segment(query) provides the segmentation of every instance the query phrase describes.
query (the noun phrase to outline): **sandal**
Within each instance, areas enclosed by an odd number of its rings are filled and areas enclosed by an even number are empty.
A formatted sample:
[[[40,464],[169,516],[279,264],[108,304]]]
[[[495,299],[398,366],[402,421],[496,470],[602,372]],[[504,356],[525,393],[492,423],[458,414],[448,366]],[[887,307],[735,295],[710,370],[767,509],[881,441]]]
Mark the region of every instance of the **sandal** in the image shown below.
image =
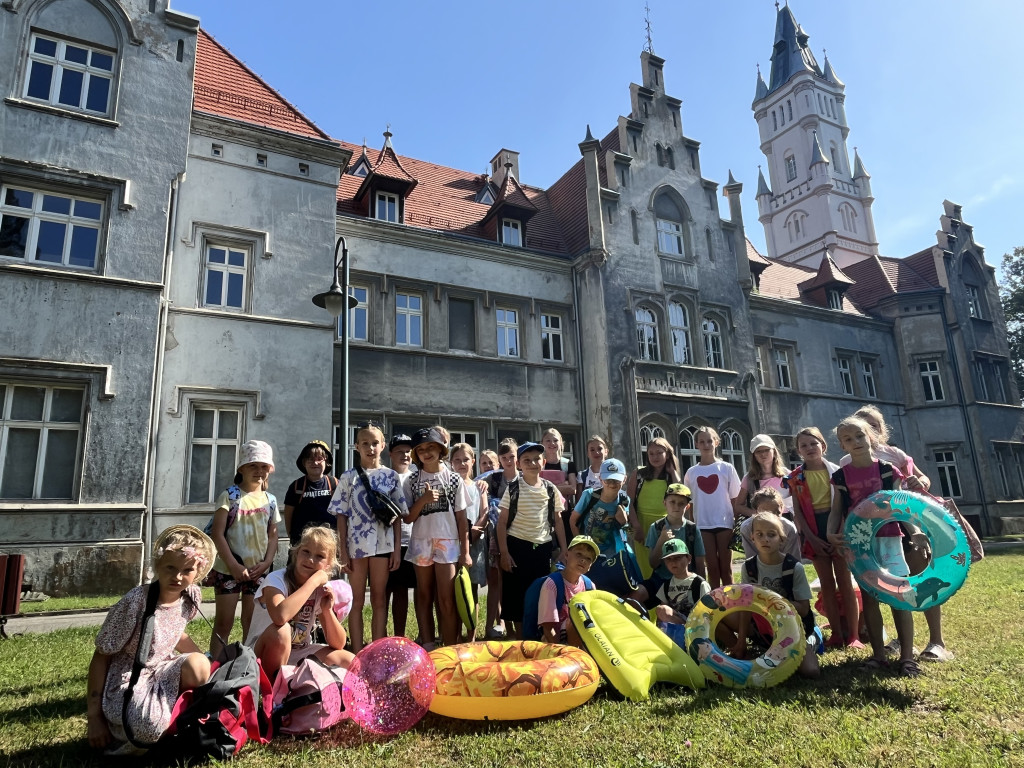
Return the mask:
[[[943,646],[937,643],[929,643],[919,656],[919,660],[930,662],[948,662],[955,659],[955,655]]]
[[[921,673],[921,669],[917,662],[913,659],[906,659],[901,661],[899,667],[899,675],[903,677],[908,677],[910,678],[919,676]]]
[[[871,674],[875,674],[888,668],[888,664],[886,661],[880,660],[874,657],[871,657],[859,665],[859,670],[865,673]]]

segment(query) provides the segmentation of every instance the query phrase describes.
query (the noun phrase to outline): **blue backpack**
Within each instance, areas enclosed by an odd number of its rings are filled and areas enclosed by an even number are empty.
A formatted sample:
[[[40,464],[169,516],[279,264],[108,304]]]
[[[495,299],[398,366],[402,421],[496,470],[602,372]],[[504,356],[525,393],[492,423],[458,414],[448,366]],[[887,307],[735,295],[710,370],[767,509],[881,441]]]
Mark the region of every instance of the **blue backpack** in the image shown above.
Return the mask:
[[[538,578],[530,585],[525,594],[524,603],[524,613],[522,625],[522,640],[542,640],[542,632],[538,621],[539,596],[543,583],[549,578],[555,582],[556,596],[556,606],[559,613],[565,604],[565,596],[564,581],[561,569],[551,574]],[[596,587],[589,577],[582,575],[585,590],[592,590]]]

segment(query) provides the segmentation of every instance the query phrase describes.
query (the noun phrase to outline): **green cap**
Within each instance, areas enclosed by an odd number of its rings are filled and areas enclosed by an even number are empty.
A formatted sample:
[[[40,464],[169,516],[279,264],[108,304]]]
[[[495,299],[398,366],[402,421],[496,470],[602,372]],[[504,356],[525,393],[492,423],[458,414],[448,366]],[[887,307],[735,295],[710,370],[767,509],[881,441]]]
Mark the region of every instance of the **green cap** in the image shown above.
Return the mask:
[[[678,538],[669,538],[664,544],[662,550],[662,559],[674,556],[683,555],[689,556],[690,553],[684,541]]]

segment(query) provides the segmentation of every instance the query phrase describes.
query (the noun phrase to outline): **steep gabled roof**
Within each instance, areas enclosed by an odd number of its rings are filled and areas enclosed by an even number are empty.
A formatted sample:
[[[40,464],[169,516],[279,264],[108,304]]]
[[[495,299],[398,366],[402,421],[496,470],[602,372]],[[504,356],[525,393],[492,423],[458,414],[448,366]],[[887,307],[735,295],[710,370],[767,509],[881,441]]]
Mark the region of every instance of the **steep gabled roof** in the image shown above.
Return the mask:
[[[355,200],[360,200],[372,186],[406,195],[417,185],[417,179],[404,168],[393,148],[390,131],[384,131],[385,142],[375,161],[370,166],[370,171],[364,178],[362,183],[356,193]],[[365,146],[361,157],[366,155]]]
[[[198,32],[193,104],[194,110],[316,139],[331,139],[326,134],[204,30]]]
[[[773,92],[782,86],[794,75],[798,72],[804,71],[820,77],[825,77],[816,61],[808,44],[809,37],[796,20],[788,4],[778,9],[775,39],[771,61],[771,69],[767,92]]]
[[[547,190],[547,195],[563,232],[568,250],[571,255],[576,255],[586,250],[589,245],[589,227],[586,194],[586,177],[583,158],[581,158]],[[607,186],[605,155],[609,151],[618,152],[620,149],[618,128],[616,127],[599,142],[600,146],[598,157],[599,183],[603,187]]]
[[[441,231],[461,236],[493,240],[486,236],[482,224],[491,206],[477,201],[477,196],[487,179],[477,173],[450,168],[395,153],[394,159],[401,169],[417,182],[404,199],[404,225],[419,228]],[[536,209],[526,233],[526,248],[564,256],[566,249],[561,230],[544,190],[517,183],[524,203]],[[366,207],[357,203],[356,194],[363,182],[364,178],[343,173],[337,191],[337,214],[366,218]],[[383,150],[367,149],[367,159],[375,167]],[[363,151],[362,146],[340,141],[342,148],[351,150],[356,157]]]
[[[811,301],[806,292],[800,289],[801,284],[814,281],[821,271],[821,267],[817,270],[783,261],[768,259],[761,255],[748,240],[746,248],[752,271],[759,271],[758,294],[765,297],[785,300],[808,306],[823,307],[821,301]],[[861,304],[852,297],[853,285],[846,293],[842,309],[832,311],[859,316],[868,316]],[[845,275],[836,267],[836,271],[850,282],[850,277]]]
[[[797,286],[801,292],[806,293],[822,288],[833,286],[845,288],[855,283],[836,264],[830,256],[825,254],[814,277],[804,281]]]

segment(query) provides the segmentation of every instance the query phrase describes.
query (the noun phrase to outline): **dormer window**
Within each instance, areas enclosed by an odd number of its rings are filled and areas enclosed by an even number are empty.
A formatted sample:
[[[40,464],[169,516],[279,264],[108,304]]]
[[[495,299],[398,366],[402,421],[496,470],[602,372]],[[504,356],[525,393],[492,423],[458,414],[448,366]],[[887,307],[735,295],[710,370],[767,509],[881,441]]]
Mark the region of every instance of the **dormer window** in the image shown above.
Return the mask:
[[[490,187],[486,186],[479,194],[476,202],[491,206],[495,201],[495,197]]]
[[[376,192],[376,219],[395,223],[399,223],[399,198],[396,194],[385,192]]]
[[[364,177],[368,175],[369,171],[367,165],[364,163],[360,163],[352,170],[351,175],[359,177]]]
[[[512,219],[502,219],[502,237],[501,242],[506,245],[522,247],[522,226],[520,221]]]
[[[829,289],[827,292],[828,308],[835,310],[843,310],[843,297],[842,292],[836,289]]]

